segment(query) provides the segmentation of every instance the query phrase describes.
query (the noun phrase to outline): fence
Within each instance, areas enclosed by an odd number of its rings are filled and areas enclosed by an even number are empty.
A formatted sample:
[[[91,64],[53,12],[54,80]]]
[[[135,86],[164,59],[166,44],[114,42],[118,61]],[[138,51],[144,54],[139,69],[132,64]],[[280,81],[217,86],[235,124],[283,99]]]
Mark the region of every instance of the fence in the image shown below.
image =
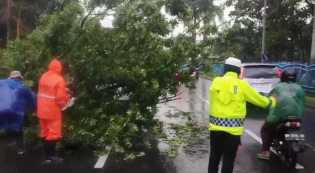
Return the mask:
[[[297,77],[298,83],[300,83],[305,90],[306,91],[311,93],[315,93],[315,65],[296,64],[280,64],[277,66],[281,69],[295,69],[297,73]]]

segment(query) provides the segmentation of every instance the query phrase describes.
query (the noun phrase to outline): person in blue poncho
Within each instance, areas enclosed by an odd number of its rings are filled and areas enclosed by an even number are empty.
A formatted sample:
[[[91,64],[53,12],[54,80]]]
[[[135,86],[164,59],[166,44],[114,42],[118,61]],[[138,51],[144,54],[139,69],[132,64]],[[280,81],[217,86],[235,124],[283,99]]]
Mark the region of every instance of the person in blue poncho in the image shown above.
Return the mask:
[[[27,113],[35,111],[36,100],[34,99],[36,98],[34,93],[31,89],[24,85],[23,78],[22,74],[18,71],[12,71],[8,79],[0,80],[0,128],[5,130],[8,137],[14,139],[14,143],[17,147],[17,155],[23,155],[24,153],[23,127],[24,123]]]

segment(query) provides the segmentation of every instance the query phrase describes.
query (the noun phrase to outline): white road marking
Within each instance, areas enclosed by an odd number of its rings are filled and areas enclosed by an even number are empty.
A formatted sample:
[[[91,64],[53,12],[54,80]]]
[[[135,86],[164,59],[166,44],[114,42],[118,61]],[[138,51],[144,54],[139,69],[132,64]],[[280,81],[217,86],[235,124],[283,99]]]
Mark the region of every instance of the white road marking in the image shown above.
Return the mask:
[[[97,161],[94,166],[95,169],[102,169],[104,166],[106,162],[110,152],[111,148],[112,147],[106,147],[106,150],[109,151],[108,153],[101,156],[100,155]]]
[[[248,129],[245,129],[245,133],[249,135],[251,137],[256,141],[261,144],[262,144],[262,141],[260,137],[255,134],[255,133]]]
[[[253,132],[251,130],[247,129],[245,129],[245,133],[249,135],[251,137],[256,141],[261,144],[262,144],[262,139]],[[300,170],[304,169],[304,166],[298,163],[296,165],[296,169]],[[207,103],[208,105],[209,103],[209,101],[204,99],[199,95],[197,93],[197,97],[202,101]]]

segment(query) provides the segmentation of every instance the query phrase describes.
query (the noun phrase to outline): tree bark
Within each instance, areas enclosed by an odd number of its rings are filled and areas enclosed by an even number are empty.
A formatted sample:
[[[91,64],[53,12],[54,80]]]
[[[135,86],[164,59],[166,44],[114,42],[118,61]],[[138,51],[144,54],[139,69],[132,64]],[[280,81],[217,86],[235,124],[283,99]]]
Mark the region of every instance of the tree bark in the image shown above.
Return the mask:
[[[11,13],[11,8],[12,0],[6,0],[6,18],[7,16],[6,21],[6,43],[7,45],[10,39],[11,31],[10,25]]]
[[[18,7],[18,15],[16,21],[16,39],[20,39],[21,35],[21,26],[22,18],[21,20],[22,16],[21,17],[22,8],[20,4]]]

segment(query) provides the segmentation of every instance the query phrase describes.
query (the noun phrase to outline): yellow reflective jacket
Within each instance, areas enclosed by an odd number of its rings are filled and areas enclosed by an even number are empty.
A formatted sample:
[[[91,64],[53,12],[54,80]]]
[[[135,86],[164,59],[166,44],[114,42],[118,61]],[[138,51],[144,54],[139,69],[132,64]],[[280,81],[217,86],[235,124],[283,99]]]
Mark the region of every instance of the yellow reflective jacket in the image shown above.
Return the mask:
[[[273,98],[269,99],[268,97],[263,96],[257,92],[254,88],[249,85],[247,81],[239,79],[237,73],[232,72],[228,72],[222,77],[216,77],[213,81],[211,86],[209,89],[209,100],[210,98],[209,113],[210,117],[209,130],[214,131],[224,131],[233,135],[242,135],[244,131],[243,122],[245,118],[246,114],[246,102],[249,102],[260,107],[267,108],[270,104],[275,107],[275,101]],[[235,126],[226,125],[226,121],[234,123],[235,120],[241,120],[241,123]]]

